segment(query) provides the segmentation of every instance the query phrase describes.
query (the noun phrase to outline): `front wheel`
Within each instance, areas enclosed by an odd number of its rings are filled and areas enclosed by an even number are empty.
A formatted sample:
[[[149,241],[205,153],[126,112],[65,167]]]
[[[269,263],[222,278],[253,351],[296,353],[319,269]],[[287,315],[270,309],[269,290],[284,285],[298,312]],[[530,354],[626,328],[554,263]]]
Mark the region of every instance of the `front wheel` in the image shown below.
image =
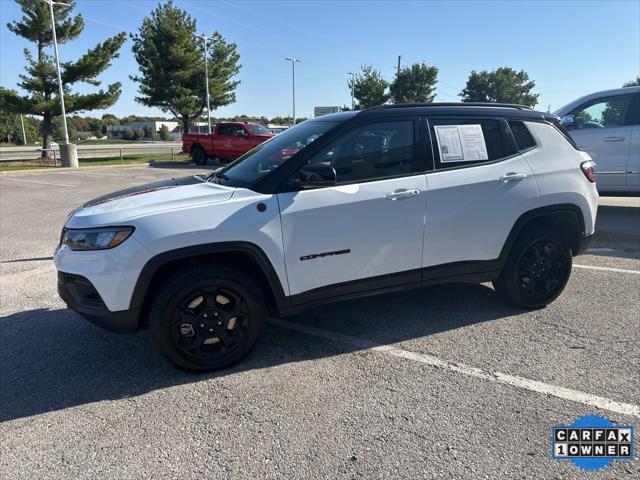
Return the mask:
[[[193,372],[204,372],[229,367],[239,362],[252,350],[264,326],[266,311],[263,296],[254,282],[242,272],[222,266],[204,265],[183,270],[171,277],[158,292],[151,306],[149,324],[153,340],[160,353],[178,368]]]
[[[519,307],[530,309],[543,307],[549,304],[561,294],[567,284],[572,268],[572,252],[555,234],[542,228],[523,233],[519,238],[511,251],[499,278],[493,282],[495,290],[509,302]]]
[[[199,147],[195,147],[192,152],[191,154],[193,162],[197,165],[202,165],[206,164],[208,159],[206,153],[203,149]]]

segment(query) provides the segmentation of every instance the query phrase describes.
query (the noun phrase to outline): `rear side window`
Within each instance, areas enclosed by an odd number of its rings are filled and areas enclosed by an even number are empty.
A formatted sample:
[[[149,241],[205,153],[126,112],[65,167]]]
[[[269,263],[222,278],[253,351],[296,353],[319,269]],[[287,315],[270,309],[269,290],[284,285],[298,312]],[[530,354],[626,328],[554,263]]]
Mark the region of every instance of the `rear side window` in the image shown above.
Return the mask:
[[[524,122],[520,121],[509,121],[508,123],[517,145],[518,150],[521,152],[535,147],[536,145],[535,141],[533,137],[526,126]]]
[[[640,94],[634,94],[631,99],[625,120],[625,125],[640,125]]]
[[[517,153],[517,147],[505,121],[497,119],[471,118],[466,117],[462,118],[433,118],[429,120],[432,147],[437,169],[463,167],[501,160]]]

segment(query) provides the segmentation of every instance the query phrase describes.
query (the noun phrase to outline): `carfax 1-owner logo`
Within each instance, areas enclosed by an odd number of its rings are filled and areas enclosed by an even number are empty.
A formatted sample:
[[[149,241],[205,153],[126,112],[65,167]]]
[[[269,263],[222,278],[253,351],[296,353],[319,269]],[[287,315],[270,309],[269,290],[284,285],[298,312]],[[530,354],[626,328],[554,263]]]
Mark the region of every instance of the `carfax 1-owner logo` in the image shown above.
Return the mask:
[[[552,430],[552,458],[559,461],[568,460],[584,470],[593,471],[601,470],[617,460],[622,461],[632,461],[634,457],[634,427],[629,425],[616,425],[606,418],[596,415],[588,415],[579,418],[570,425],[553,425]]]

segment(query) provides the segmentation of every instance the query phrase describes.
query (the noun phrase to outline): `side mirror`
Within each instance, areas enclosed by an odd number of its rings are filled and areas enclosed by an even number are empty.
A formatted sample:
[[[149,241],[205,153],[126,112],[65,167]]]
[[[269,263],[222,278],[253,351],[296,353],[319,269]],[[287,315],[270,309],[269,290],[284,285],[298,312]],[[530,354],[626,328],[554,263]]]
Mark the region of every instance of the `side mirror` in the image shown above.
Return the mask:
[[[332,166],[324,163],[311,163],[303,166],[298,173],[298,186],[302,188],[310,188],[332,186],[336,184],[336,171]]]
[[[566,115],[561,118],[561,122],[562,124],[567,130],[572,129],[575,127],[574,115]]]

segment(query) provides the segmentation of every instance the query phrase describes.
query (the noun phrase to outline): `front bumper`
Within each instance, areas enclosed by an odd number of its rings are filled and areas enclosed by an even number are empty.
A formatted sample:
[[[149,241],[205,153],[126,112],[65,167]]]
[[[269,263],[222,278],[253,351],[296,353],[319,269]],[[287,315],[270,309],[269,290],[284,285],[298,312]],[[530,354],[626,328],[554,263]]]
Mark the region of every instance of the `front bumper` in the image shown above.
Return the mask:
[[[58,293],[67,306],[75,311],[92,323],[114,333],[132,333],[139,329],[140,310],[134,309],[112,312],[108,309],[92,283],[84,277],[58,271]]]
[[[581,234],[579,239],[578,242],[578,246],[577,250],[574,254],[574,256],[582,254],[584,254],[588,249],[594,236],[594,233],[590,234]]]

